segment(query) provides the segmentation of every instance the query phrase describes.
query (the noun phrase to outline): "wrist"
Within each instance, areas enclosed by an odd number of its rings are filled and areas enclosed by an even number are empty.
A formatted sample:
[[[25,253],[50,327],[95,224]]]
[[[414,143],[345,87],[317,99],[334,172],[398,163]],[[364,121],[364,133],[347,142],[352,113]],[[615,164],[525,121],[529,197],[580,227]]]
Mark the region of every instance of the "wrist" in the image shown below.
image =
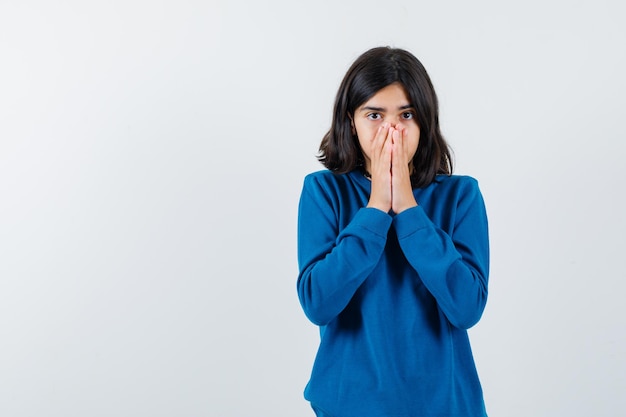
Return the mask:
[[[374,200],[370,200],[367,205],[366,207],[369,208],[374,208],[386,213],[388,213],[391,208],[391,205],[387,203],[379,201]]]
[[[411,204],[411,203],[405,205],[401,205],[397,207],[395,207],[394,212],[397,214],[399,214],[411,208],[417,207],[419,205],[415,202]]]

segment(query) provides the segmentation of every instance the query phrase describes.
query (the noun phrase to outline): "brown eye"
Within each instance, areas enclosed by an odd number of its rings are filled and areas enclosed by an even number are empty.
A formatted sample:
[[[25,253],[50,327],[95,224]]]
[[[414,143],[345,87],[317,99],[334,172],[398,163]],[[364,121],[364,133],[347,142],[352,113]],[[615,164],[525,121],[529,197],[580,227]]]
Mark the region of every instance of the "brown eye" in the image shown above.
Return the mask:
[[[415,116],[413,112],[405,112],[402,114],[402,118],[406,120],[410,120],[414,118]]]
[[[367,115],[367,118],[370,120],[380,120],[381,116],[380,113],[371,113]]]

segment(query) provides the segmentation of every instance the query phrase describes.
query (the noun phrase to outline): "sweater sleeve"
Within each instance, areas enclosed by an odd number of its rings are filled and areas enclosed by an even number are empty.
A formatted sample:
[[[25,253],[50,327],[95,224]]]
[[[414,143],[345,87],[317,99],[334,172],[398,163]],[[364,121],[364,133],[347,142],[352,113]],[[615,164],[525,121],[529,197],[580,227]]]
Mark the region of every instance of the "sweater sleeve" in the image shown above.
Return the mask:
[[[361,208],[341,231],[335,207],[340,204],[332,200],[324,188],[314,180],[308,178],[305,182],[300,200],[298,216],[298,251],[299,273],[297,284],[298,296],[303,309],[309,320],[318,325],[326,325],[342,312],[358,289],[375,267],[383,253],[392,219],[388,214],[373,208]]]
[[[471,327],[478,322],[486,305],[488,290],[489,249],[487,217],[483,199],[476,181],[471,179],[459,190],[455,207],[442,208],[453,215],[453,222],[449,235],[431,221],[421,206],[406,210],[395,217],[394,222],[400,245],[410,265],[416,270],[425,286],[436,300],[441,310],[453,326],[466,329]]]

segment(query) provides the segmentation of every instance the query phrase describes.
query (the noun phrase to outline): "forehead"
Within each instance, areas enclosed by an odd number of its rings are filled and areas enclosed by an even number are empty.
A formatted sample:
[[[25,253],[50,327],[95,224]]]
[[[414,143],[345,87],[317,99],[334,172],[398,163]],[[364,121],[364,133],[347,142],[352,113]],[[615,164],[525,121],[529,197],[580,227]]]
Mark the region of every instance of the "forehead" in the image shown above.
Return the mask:
[[[410,104],[410,100],[403,86],[398,83],[393,83],[379,90],[371,97],[359,107],[361,109],[365,107],[402,107]]]

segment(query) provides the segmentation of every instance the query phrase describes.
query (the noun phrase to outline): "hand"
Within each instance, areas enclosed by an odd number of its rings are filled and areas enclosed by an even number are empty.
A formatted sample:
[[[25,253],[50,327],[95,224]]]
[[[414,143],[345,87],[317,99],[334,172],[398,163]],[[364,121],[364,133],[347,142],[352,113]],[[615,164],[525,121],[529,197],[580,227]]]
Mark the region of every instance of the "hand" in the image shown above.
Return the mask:
[[[383,123],[379,128],[373,139],[369,144],[370,146],[366,153],[369,155],[369,170],[372,184],[370,198],[367,207],[376,208],[387,213],[392,209],[392,179],[391,175],[392,151],[392,137],[394,129],[387,123]]]
[[[417,206],[417,203],[413,194],[411,183],[409,166],[412,156],[408,148],[408,141],[406,139],[407,130],[399,122],[392,130],[391,140],[392,144],[391,159],[391,185],[392,195],[391,208],[393,212],[397,214],[409,208]]]

